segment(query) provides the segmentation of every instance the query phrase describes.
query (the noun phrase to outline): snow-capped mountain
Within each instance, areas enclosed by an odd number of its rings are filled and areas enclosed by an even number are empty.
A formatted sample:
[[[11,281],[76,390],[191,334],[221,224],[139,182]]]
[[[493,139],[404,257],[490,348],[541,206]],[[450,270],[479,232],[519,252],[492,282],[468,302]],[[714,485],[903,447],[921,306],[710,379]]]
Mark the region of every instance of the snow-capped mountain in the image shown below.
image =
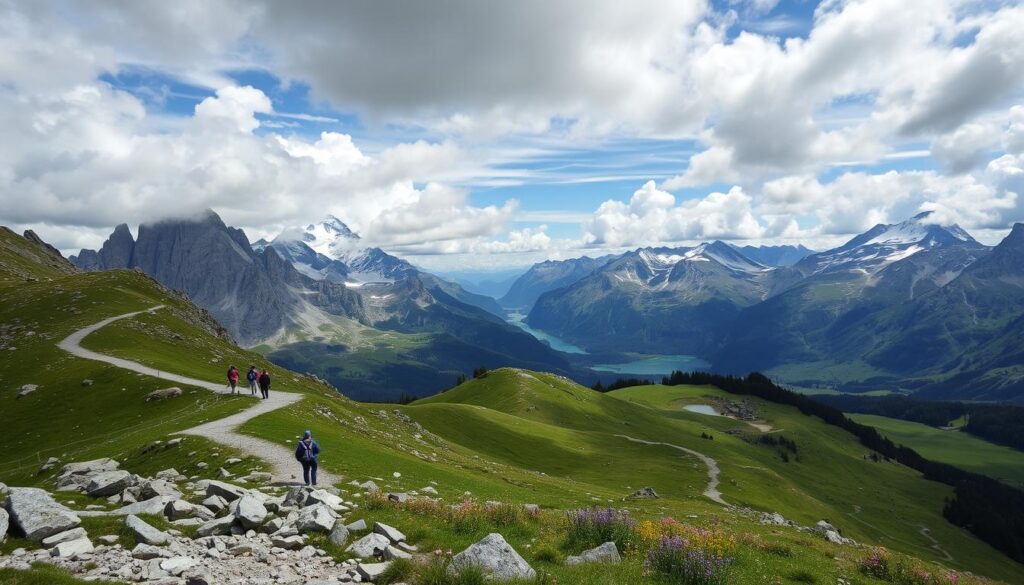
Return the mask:
[[[372,290],[364,296],[369,304],[380,304],[381,300],[401,298],[402,292],[417,289],[396,286],[390,291],[382,288],[410,279],[418,280],[428,290],[481,309],[498,316],[504,312],[494,299],[468,292],[457,284],[420,270],[407,261],[392,255],[377,247],[367,246],[360,237],[338,218],[329,215],[322,221],[305,227],[285,230],[269,243],[280,255],[291,262],[299,272],[311,278],[344,283],[346,287],[356,290],[369,286]]]
[[[392,283],[403,278],[414,275],[418,272],[409,262],[386,253],[379,248],[366,246],[357,234],[338,218],[328,215],[323,221],[300,228],[285,230],[270,243],[280,254],[293,263],[300,272],[314,279],[330,279],[344,283],[350,287],[357,287],[370,283]]]
[[[764,266],[746,257],[727,244],[718,241],[691,247],[665,248],[644,248],[625,253],[574,284],[541,294],[526,319],[531,327],[548,331],[573,343],[594,350],[668,352],[699,354],[709,351],[731,325],[734,317],[740,310],[765,298],[773,288],[776,269]]]
[[[908,220],[892,225],[880,224],[837,248],[808,256],[796,264],[795,268],[807,276],[827,272],[856,270],[868,274],[877,273],[895,263],[920,253],[945,248],[985,250],[986,248],[957,225],[944,226],[929,222],[931,212],[924,212]]]

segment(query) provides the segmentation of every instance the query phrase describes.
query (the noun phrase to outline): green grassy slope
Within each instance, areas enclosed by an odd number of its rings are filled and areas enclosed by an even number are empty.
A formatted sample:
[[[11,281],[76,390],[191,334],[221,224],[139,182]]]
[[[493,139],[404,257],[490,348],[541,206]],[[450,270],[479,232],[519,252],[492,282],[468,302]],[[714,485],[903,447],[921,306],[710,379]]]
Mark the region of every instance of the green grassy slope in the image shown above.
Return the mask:
[[[741,422],[682,411],[679,405],[725,395],[714,388],[650,386],[601,395],[554,375],[502,369],[441,395],[404,407],[369,405],[351,401],[308,377],[273,367],[276,388],[306,394],[302,402],[251,420],[241,431],[290,445],[302,429],[311,428],[323,447],[322,466],[348,480],[374,478],[384,489],[413,490],[434,482],[446,502],[461,501],[467,492],[477,499],[538,503],[547,511],[541,519],[513,529],[482,525],[467,531],[399,509],[367,507],[364,517],[399,525],[426,549],[458,549],[498,529],[536,566],[565,583],[643,583],[642,553],[635,553],[613,571],[566,567],[532,551],[562,546],[561,511],[589,505],[627,506],[638,518],[674,517],[718,525],[732,533],[774,541],[790,550],[788,556],[774,556],[742,544],[739,548],[736,583],[783,582],[799,570],[807,570],[822,584],[853,575],[864,549],[836,546],[797,531],[760,526],[755,516],[727,511],[702,496],[707,470],[697,458],[666,447],[634,444],[614,435],[670,442],[717,458],[722,468],[722,492],[729,503],[778,512],[807,525],[825,517],[857,540],[886,546],[930,560],[942,558],[919,532],[923,524],[955,559],[945,565],[968,569],[1013,583],[1024,581],[1024,570],[966,533],[946,524],[937,511],[949,490],[897,465],[865,462],[865,452],[851,437],[787,408],[757,403],[764,418],[799,445],[801,462],[783,463],[776,449],[749,442],[761,432]],[[3,270],[0,266],[0,480],[10,485],[46,484],[35,472],[43,459],[54,454],[66,461],[106,456],[118,458],[128,470],[146,474],[172,466],[190,475],[197,472],[192,450],[217,467],[206,455],[216,447],[195,436],[186,438],[187,448],[144,451],[144,447],[202,421],[236,412],[249,401],[186,387],[182,398],[146,404],[144,394],[167,383],[66,355],[55,344],[72,331],[111,316],[165,304],[166,309],[116,323],[84,339],[84,346],[188,376],[220,380],[228,363],[265,365],[262,357],[234,346],[190,303],[137,272],[79,274],[40,273],[33,281]],[[622,501],[622,497],[643,486],[654,486],[664,497],[650,501]],[[38,390],[18,400],[15,393],[23,384],[38,384]]]
[[[875,427],[893,442],[907,446],[929,459],[950,464],[972,472],[986,475],[1017,486],[1024,486],[1024,452],[994,444],[969,434],[953,430],[941,430],[923,424],[880,416],[860,414],[847,414],[850,418],[859,423]]]
[[[754,400],[761,415],[781,435],[797,442],[800,461],[784,462],[775,448],[754,443],[761,433],[745,423],[681,410],[684,404],[736,398],[715,388],[646,386],[599,394],[555,376],[501,369],[442,394],[419,401],[405,410],[411,417],[450,440],[513,466],[530,462],[533,470],[589,483],[597,497],[622,497],[638,486],[651,485],[665,496],[657,505],[678,515],[695,512],[710,513],[716,506],[701,496],[706,480],[704,468],[696,459],[663,447],[646,447],[655,457],[614,436],[621,434],[684,446],[715,458],[721,466],[721,490],[727,502],[764,511],[776,511],[805,525],[826,518],[851,537],[935,560],[945,557],[921,531],[925,527],[947,550],[956,550],[955,563],[990,574],[1019,575],[1020,567],[942,518],[940,509],[951,492],[946,485],[923,480],[918,473],[892,463],[875,463],[865,458],[869,454],[853,436],[789,408]],[[557,437],[557,449],[572,455],[561,458],[556,450],[543,447],[543,437]],[[712,435],[714,440],[701,439],[701,432]]]

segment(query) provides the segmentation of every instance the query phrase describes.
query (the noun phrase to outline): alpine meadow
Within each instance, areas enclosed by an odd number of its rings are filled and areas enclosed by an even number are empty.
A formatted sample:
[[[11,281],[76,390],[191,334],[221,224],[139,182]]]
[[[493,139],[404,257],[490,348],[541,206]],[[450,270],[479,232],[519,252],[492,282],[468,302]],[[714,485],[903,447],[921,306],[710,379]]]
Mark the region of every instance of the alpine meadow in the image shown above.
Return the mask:
[[[424,1],[272,0],[13,0],[0,2],[0,462],[0,584],[325,585],[356,583],[407,585],[1014,585],[1024,583],[1024,49],[1024,5],[1017,1],[937,0]]]

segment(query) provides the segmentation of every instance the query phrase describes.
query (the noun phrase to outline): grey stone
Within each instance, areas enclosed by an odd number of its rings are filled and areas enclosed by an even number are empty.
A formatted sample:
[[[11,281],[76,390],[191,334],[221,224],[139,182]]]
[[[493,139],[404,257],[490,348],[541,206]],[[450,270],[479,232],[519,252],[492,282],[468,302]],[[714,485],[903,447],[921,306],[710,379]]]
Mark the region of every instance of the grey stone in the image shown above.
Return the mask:
[[[536,572],[505,540],[499,533],[492,533],[453,557],[448,571],[455,572],[465,567],[477,566],[498,580],[525,579],[533,580],[536,576]]]
[[[261,525],[267,516],[268,512],[262,501],[255,497],[247,494],[238,500],[238,505],[234,512],[234,515],[242,526],[247,529],[255,528]]]
[[[162,514],[168,503],[175,501],[177,498],[170,496],[160,496],[147,500],[133,503],[112,512],[117,515],[138,515],[142,514],[151,515],[158,515]]]
[[[331,508],[323,504],[318,504],[306,507],[301,510],[296,521],[296,527],[301,533],[316,532],[329,533],[332,529],[338,516]]]
[[[322,503],[334,509],[341,507],[343,507],[343,500],[339,497],[321,489],[316,489],[309,493],[308,494],[305,501],[306,506],[314,505],[318,503]]]
[[[344,546],[348,541],[350,535],[348,530],[342,520],[338,519],[335,523],[328,537],[329,541],[336,546]]]
[[[155,545],[161,545],[166,544],[171,540],[169,535],[153,527],[135,515],[128,515],[124,520],[125,525],[135,536],[138,541],[146,544]]]
[[[18,526],[29,540],[41,541],[45,537],[69,530],[80,525],[80,518],[70,510],[55,501],[50,494],[40,488],[10,488],[6,501],[6,508],[14,525]]]
[[[0,508],[0,542],[4,541],[9,530],[10,518],[9,514],[6,509]]]
[[[176,386],[163,389],[155,390],[147,394],[145,398],[146,402],[163,400],[182,396],[182,390]]]
[[[376,492],[381,490],[373,480],[369,480],[359,485],[360,488],[367,492]]]
[[[38,389],[38,385],[34,384],[25,384],[19,388],[16,398],[20,398],[25,396],[33,392]]]
[[[87,537],[87,533],[83,527],[77,527],[70,530],[49,536],[41,540],[41,543],[44,547],[49,548],[61,543]]]
[[[187,570],[196,565],[196,561],[190,557],[184,556],[179,556],[161,561],[160,568],[170,574],[175,576],[179,576]]]
[[[186,478],[181,474],[174,468],[170,468],[161,471],[155,474],[154,478],[163,480],[171,482],[177,481],[181,481]],[[171,441],[167,442],[170,446]]]
[[[119,493],[131,485],[132,481],[132,477],[129,472],[122,470],[113,470],[98,473],[91,476],[89,482],[85,488],[88,495],[92,497],[106,497]]]
[[[587,550],[576,556],[570,556],[566,558],[565,564],[570,566],[588,563],[606,563],[617,564],[621,562],[621,558],[614,542],[606,542],[594,548]]]
[[[206,492],[207,496],[217,495],[223,498],[229,502],[239,499],[246,494],[247,490],[232,484],[216,480],[210,480],[207,485]]]
[[[94,551],[94,546],[88,538],[83,537],[78,539],[60,543],[53,547],[50,551],[50,556],[58,558],[72,558],[82,554],[90,553]]]
[[[272,518],[271,520],[267,521],[261,529],[261,533],[262,532],[266,534],[271,534],[276,532],[282,528],[284,524],[284,520],[280,518]]]
[[[373,582],[378,579],[391,564],[390,562],[383,562],[379,563],[362,563],[357,566],[358,575],[360,576],[363,581]]]
[[[525,504],[523,507],[526,512],[531,515],[536,515],[540,513],[540,506],[536,504]]]
[[[411,559],[413,555],[397,547],[393,546],[388,546],[383,552],[383,557],[388,560],[401,559]]]
[[[352,543],[345,551],[348,552],[359,558],[370,558],[382,553],[390,544],[390,542],[387,537],[376,533],[371,533]]]
[[[37,472],[37,475],[44,473],[48,471],[54,467],[60,460],[56,457],[49,457],[47,460],[40,468]]]
[[[166,517],[172,521],[183,519],[193,519],[198,518],[204,520],[212,519],[215,515],[211,510],[204,506],[199,506],[184,500],[175,500],[166,505],[163,512]]]
[[[100,542],[100,543],[108,546],[116,544],[119,542],[119,535],[103,535],[97,538]]]
[[[132,557],[143,560],[148,560],[158,558],[170,558],[174,555],[169,550],[159,547],[143,543],[139,543],[131,552]]]
[[[145,482],[141,487],[140,494],[140,499],[147,500],[158,497],[173,497],[179,499],[182,497],[182,493],[178,490],[176,485],[165,479],[154,479]]]
[[[388,538],[391,543],[397,544],[406,540],[406,536],[400,531],[388,525],[375,521],[373,529],[375,533],[380,534]]]
[[[225,498],[217,495],[212,495],[203,500],[202,504],[215,513],[218,513],[227,508],[229,504]]]
[[[226,517],[210,520],[201,525],[196,531],[196,537],[203,537],[217,535],[225,535],[230,533],[234,520],[234,516],[226,516]]]
[[[301,548],[305,543],[305,539],[299,535],[286,536],[271,536],[271,542],[273,546],[288,550],[295,550]]]
[[[354,532],[358,533],[368,531],[368,525],[364,519],[360,519],[346,525],[347,530],[350,532]]]

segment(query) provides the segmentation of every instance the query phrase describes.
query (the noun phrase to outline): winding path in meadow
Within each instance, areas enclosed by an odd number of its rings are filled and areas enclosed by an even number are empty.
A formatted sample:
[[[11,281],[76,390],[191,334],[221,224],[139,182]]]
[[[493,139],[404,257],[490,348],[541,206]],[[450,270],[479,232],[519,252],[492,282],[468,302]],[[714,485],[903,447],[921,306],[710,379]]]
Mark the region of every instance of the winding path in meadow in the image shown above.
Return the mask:
[[[252,399],[253,405],[240,412],[175,433],[204,437],[220,445],[225,445],[262,460],[268,464],[274,480],[288,482],[301,481],[299,465],[295,462],[293,450],[281,444],[236,432],[239,427],[253,418],[294,404],[302,398],[302,394],[273,390],[267,400],[243,394],[242,399]],[[59,342],[57,347],[79,358],[106,363],[125,370],[180,384],[202,388],[218,394],[227,394],[225,384],[198,379],[159,370],[134,361],[95,352],[80,346],[85,337],[114,322],[163,309],[166,305],[158,305],[148,309],[114,316],[76,331]],[[337,477],[321,468],[318,473],[318,484],[333,484],[339,481]]]
[[[713,501],[727,507],[731,506],[722,498],[722,493],[718,490],[720,472],[718,464],[716,460],[702,453],[685,447],[663,442],[657,442],[634,438],[626,435],[618,434],[614,436],[633,442],[648,445],[666,446],[686,453],[694,456],[701,460],[707,467],[708,478],[708,482],[703,495]]]

